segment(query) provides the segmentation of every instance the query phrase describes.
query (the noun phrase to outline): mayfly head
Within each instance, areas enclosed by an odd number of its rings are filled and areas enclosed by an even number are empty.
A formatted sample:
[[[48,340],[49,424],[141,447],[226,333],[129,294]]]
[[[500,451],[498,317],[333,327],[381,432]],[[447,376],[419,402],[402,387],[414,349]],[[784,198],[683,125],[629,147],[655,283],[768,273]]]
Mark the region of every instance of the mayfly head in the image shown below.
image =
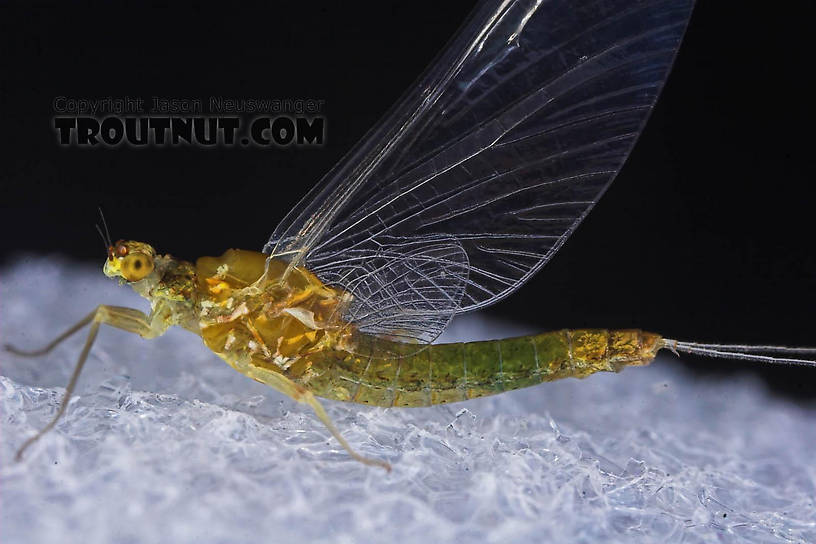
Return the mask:
[[[103,269],[105,275],[114,278],[122,278],[122,282],[134,283],[143,280],[154,270],[156,253],[153,247],[148,244],[140,242],[120,240],[108,247],[108,256]]]

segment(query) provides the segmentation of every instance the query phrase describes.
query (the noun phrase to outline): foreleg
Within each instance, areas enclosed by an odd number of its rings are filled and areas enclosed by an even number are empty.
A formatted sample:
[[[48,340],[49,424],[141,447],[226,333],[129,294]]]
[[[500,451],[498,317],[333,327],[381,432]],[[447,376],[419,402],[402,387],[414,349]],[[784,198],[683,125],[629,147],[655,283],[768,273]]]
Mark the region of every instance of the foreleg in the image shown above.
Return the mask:
[[[91,324],[90,330],[84,346],[67,386],[66,391],[56,414],[50,422],[21,446],[16,455],[18,462],[22,457],[25,449],[54,427],[65,411],[75,388],[78,379],[97,334],[100,324],[106,324],[130,332],[138,334],[145,338],[152,338],[161,335],[169,326],[161,312],[155,312],[149,317],[139,310],[123,307],[100,305],[90,314],[59,336],[53,341],[41,349],[29,351],[20,350],[10,345],[6,345],[7,350],[17,355],[30,357],[43,355],[49,352],[57,345],[85,326]]]

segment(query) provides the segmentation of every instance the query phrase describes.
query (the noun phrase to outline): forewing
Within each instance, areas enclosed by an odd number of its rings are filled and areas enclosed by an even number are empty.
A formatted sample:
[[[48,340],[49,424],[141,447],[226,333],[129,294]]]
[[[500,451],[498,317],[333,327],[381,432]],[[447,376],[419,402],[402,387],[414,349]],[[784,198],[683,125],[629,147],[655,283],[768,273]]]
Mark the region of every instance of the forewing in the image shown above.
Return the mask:
[[[692,10],[692,0],[554,0],[486,2],[480,5],[447,48],[383,120],[287,215],[264,248],[267,253],[313,270],[326,282],[355,290],[362,308],[393,310],[380,322],[381,332],[398,331],[399,314],[418,305],[426,307],[427,333],[412,334],[426,342],[439,329],[429,317],[435,312],[444,316],[488,305],[511,293],[553,256],[614,179],[642,129],[670,69]],[[382,256],[386,246],[392,268],[399,270],[402,253],[425,242],[461,247],[468,270],[447,282],[429,283],[420,296],[409,291],[361,289],[348,278],[361,277],[380,283],[366,262]],[[422,273],[445,278],[447,272],[430,268],[448,266],[427,261]],[[454,283],[461,282],[462,295],[456,304],[426,304],[430,301],[456,300]]]

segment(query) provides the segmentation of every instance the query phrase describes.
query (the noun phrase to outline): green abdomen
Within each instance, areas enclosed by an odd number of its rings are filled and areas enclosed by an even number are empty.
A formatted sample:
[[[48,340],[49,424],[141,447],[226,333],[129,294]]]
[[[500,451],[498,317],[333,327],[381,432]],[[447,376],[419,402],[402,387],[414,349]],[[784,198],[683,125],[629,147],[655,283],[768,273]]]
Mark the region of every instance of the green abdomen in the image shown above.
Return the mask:
[[[637,330],[582,329],[578,330],[564,330],[508,339],[465,343],[435,344],[419,351],[419,347],[365,336],[358,352],[373,354],[369,356],[351,355],[345,352],[322,352],[311,357],[309,370],[298,380],[317,395],[325,398],[383,406],[424,406],[461,401],[529,386],[566,377],[583,377],[599,371],[619,371],[623,366],[648,364],[662,346],[661,336]],[[376,357],[378,353],[401,351],[412,355],[385,359]]]

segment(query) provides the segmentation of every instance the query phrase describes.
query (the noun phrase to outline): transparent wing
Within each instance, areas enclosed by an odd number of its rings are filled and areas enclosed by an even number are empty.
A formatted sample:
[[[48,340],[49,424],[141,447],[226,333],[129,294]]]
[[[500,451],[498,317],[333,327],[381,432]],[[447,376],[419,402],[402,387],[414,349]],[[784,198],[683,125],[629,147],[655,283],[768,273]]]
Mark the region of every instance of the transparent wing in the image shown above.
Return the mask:
[[[409,343],[428,344],[443,332],[460,305],[468,275],[467,255],[459,242],[449,237],[400,239],[379,237],[377,250],[368,248],[364,251],[349,250],[342,256],[323,264],[317,263],[311,270],[329,285],[341,285],[351,298],[348,304],[343,306],[342,321],[353,324],[358,331]]]
[[[566,0],[512,1],[484,1],[423,76],[349,154],[285,217],[264,249],[274,257],[289,259],[293,266],[304,265],[327,282],[348,288],[362,298],[360,315],[381,315],[380,332],[402,331],[399,317],[403,310],[412,316],[412,337],[427,341],[450,315],[489,305],[512,292],[553,256],[613,180],[638,137],[670,69],[692,10],[693,0]],[[380,258],[378,270],[403,270],[407,265],[400,263],[422,244],[438,243],[448,248],[460,247],[465,258],[426,259],[421,272],[430,280],[419,290],[361,288],[364,283],[389,285],[388,276],[379,277],[368,261]]]

